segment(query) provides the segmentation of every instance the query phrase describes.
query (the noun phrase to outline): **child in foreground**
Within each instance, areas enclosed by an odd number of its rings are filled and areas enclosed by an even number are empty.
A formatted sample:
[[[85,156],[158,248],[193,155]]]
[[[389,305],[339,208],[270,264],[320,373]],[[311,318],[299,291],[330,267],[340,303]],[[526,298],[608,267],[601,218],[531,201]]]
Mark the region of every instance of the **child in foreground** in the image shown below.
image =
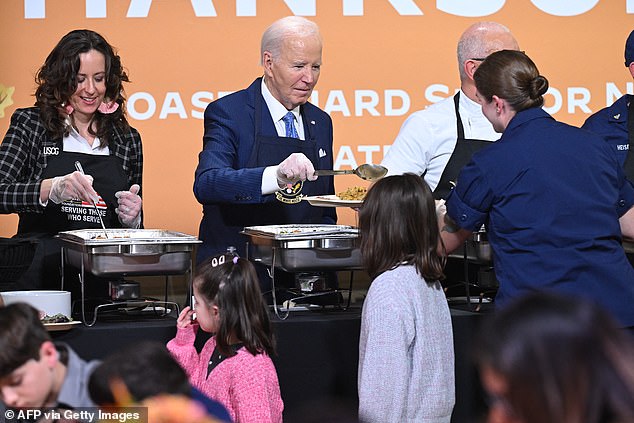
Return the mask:
[[[193,283],[193,288],[196,310],[185,306],[177,321],[177,334],[167,345],[168,349],[186,371],[193,386],[225,406],[236,423],[282,422],[283,405],[276,370],[270,357],[274,354],[274,341],[268,311],[262,297],[255,269],[249,261],[235,256],[225,254],[208,258],[199,265]],[[199,327],[206,332],[214,334],[198,354],[194,344],[197,331]]]
[[[365,267],[372,281],[363,305],[360,336],[358,384],[359,404],[359,420],[365,423],[395,423],[408,422],[449,423],[455,401],[453,340],[451,318],[446,298],[439,281],[443,276],[443,262],[436,252],[439,238],[435,204],[431,191],[421,177],[411,174],[382,178],[370,188],[359,213],[361,249]]]

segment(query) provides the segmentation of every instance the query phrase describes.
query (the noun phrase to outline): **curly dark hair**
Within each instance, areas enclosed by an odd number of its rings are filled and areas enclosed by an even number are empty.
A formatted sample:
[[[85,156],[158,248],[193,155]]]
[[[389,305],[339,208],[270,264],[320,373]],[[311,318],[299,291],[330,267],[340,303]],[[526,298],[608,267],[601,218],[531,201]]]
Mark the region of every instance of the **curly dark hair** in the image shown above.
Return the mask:
[[[97,111],[94,117],[94,125],[89,126],[89,132],[100,139],[102,147],[107,147],[112,126],[117,127],[122,130],[130,128],[125,116],[125,98],[123,92],[123,82],[129,82],[128,76],[121,64],[120,58],[115,52],[112,46],[99,34],[93,31],[84,29],[71,31],[62,38],[47,57],[44,63],[37,73],[35,79],[38,86],[35,93],[36,101],[35,106],[39,107],[42,122],[55,139],[69,134],[69,129],[64,121],[66,116],[63,110],[63,104],[67,104],[78,86],[77,77],[80,67],[80,54],[95,50],[105,55],[106,71],[106,87],[105,98],[119,104],[119,108],[111,114],[103,114]]]

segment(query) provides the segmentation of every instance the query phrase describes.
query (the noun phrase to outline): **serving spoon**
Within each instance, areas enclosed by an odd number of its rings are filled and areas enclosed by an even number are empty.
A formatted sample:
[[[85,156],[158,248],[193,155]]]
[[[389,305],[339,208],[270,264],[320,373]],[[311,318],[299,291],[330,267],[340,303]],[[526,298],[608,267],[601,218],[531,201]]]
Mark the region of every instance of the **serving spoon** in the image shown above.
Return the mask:
[[[351,174],[355,174],[362,179],[367,180],[375,180],[381,178],[387,174],[388,169],[381,165],[375,164],[362,164],[355,169],[343,170],[316,170],[314,174],[317,176],[338,175]]]

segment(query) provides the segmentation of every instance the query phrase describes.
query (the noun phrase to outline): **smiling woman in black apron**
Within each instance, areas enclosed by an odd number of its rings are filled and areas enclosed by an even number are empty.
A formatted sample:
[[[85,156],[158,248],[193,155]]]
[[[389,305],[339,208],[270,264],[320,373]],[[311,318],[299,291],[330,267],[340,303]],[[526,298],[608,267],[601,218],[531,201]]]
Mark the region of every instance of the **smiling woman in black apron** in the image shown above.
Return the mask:
[[[17,237],[39,239],[39,244],[31,266],[18,282],[17,289],[50,288],[59,289],[60,245],[54,237],[59,231],[101,227],[100,217],[108,228],[139,228],[142,224],[142,201],[140,195],[142,172],[142,150],[140,134],[128,125],[124,112],[123,82],[129,81],[118,56],[102,36],[90,30],[76,30],[65,35],[51,52],[37,74],[36,107],[17,109],[12,116],[10,126],[0,147],[0,212],[5,213],[18,213],[19,220]],[[80,165],[81,172],[77,170],[77,161]]]

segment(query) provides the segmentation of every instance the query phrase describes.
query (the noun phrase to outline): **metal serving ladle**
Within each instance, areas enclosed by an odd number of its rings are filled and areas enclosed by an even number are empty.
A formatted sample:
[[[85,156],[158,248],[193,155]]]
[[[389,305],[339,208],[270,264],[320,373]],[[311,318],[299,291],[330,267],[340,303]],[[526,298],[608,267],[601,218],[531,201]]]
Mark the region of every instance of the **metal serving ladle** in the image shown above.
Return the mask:
[[[317,176],[338,175],[351,174],[355,174],[362,179],[367,180],[375,180],[381,178],[387,174],[388,169],[383,166],[376,164],[362,164],[355,169],[345,170],[316,170],[314,174]]]

